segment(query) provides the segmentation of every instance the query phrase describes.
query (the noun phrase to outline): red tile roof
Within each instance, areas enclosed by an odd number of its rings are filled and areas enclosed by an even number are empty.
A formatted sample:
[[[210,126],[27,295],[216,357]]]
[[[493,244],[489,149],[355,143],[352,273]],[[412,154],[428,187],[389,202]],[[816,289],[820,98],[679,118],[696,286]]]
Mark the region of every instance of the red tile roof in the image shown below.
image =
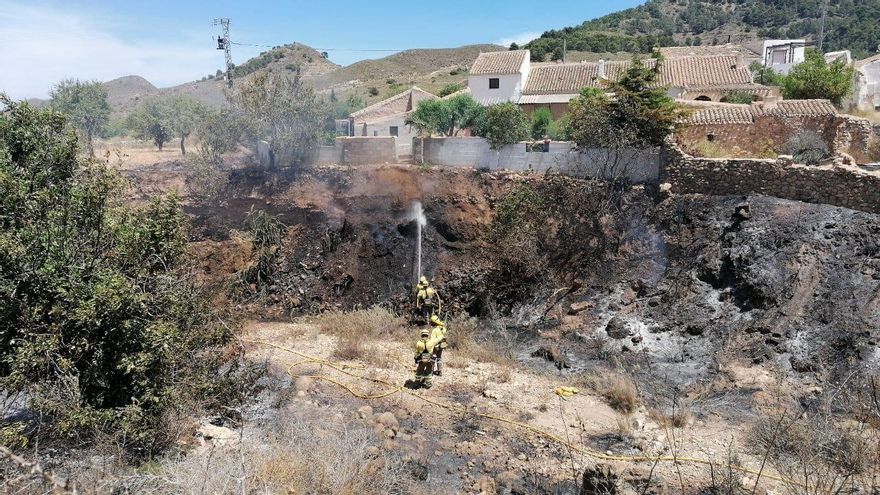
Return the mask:
[[[518,73],[529,52],[528,50],[515,50],[511,51],[505,51],[480,53],[470,69],[470,74],[475,75],[505,75]]]

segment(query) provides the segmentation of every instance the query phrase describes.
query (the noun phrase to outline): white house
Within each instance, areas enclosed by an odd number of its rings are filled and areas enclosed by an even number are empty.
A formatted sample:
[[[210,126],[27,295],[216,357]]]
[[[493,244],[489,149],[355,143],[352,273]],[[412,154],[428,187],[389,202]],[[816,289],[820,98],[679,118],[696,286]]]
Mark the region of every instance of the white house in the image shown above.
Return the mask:
[[[765,40],[762,45],[763,63],[764,67],[768,67],[781,74],[788,74],[791,68],[805,60],[805,52],[806,40],[802,39],[790,39],[788,40]]]
[[[523,87],[530,71],[530,52],[526,50],[507,51],[480,53],[470,69],[468,81],[468,87],[473,98],[483,105],[491,105],[506,102],[518,102],[522,93]]]
[[[880,53],[871,57],[854,62],[855,72],[853,98],[853,105],[860,110],[880,110]]]
[[[417,132],[405,123],[407,117],[417,106],[420,101],[436,99],[436,96],[413,85],[410,89],[357,111],[349,115],[349,131],[351,136],[392,136],[397,138],[398,154],[404,155],[410,153],[412,139]]]

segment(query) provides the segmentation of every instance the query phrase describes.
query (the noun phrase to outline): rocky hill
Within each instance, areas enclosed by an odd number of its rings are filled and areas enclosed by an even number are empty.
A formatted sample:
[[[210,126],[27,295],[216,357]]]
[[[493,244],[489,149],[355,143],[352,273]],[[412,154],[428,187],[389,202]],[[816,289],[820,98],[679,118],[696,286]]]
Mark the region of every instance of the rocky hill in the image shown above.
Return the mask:
[[[462,81],[470,64],[480,52],[504,49],[495,45],[472,45],[446,49],[418,49],[408,50],[377,59],[365,60],[343,67],[335,64],[307,45],[293,43],[270,49],[234,68],[234,77],[237,82],[246,81],[258,72],[273,71],[291,75],[298,71],[303,80],[321,93],[333,92],[341,99],[353,94],[360,96],[368,104],[400,92],[414,84],[430,91],[437,91],[446,84]],[[163,95],[185,95],[212,106],[222,105],[225,101],[225,81],[219,71],[194,81],[168,88],[157,88],[143,77],[131,75],[105,82],[114,117],[121,117],[150,96]],[[32,100],[35,105],[45,104],[44,100]]]
[[[579,25],[546,32],[528,46],[539,56],[561,57],[562,39],[567,40],[568,49],[590,51],[629,51],[648,52],[653,46],[679,44],[709,44],[727,41],[728,37],[738,42],[772,38],[806,38],[814,41],[818,37],[823,0],[790,1],[786,0],[759,1],[755,0],[650,0],[643,5],[585,22]],[[824,45],[825,50],[851,49],[857,58],[877,52],[880,35],[880,0],[849,0],[841,2],[829,2]]]

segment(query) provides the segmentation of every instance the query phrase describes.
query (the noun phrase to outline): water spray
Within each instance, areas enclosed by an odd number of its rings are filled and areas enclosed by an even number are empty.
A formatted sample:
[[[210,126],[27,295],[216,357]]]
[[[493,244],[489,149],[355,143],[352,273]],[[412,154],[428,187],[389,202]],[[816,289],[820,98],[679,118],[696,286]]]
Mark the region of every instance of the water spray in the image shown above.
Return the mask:
[[[423,207],[421,202],[417,200],[412,203],[410,210],[409,219],[416,222],[417,229],[416,252],[416,260],[415,281],[418,283],[422,274],[421,264],[422,250],[422,227],[427,224],[427,220],[425,216]]]

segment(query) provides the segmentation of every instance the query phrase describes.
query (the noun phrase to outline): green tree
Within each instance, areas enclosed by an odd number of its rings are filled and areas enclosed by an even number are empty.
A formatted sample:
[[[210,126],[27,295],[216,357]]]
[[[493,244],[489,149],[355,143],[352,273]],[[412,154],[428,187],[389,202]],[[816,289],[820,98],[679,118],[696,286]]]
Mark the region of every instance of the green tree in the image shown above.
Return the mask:
[[[606,90],[615,96],[609,98],[604,91],[593,88],[586,88],[580,96],[570,103],[569,128],[570,137],[582,148],[638,148],[662,146],[665,140],[674,130],[681,114],[676,104],[656,82],[662,59],[658,59],[654,67],[648,67],[639,60],[635,59],[619,81],[608,83]]]
[[[795,66],[782,80],[782,88],[783,96],[788,99],[827,99],[839,106],[844,98],[851,94],[854,74],[854,69],[846,64],[841,60],[836,60],[830,64],[826,62],[823,55],[816,50],[807,50],[805,61]]]
[[[497,149],[505,145],[516,143],[528,139],[529,135],[529,125],[528,118],[520,107],[514,103],[507,102],[490,106],[486,109],[485,121],[477,128],[477,134],[488,139],[491,149]]]
[[[201,121],[206,117],[207,109],[202,103],[190,97],[184,96],[171,96],[160,103],[167,106],[167,114],[169,130],[180,139],[180,147],[182,155],[186,155],[185,141],[198,127]]]
[[[93,138],[100,133],[108,121],[111,109],[107,100],[107,91],[103,84],[95,81],[82,82],[74,79],[67,79],[54,86],[50,93],[52,107],[68,116],[71,123],[81,132],[86,144],[89,156],[94,156]]]
[[[540,139],[549,134],[549,129],[552,122],[552,114],[548,108],[541,107],[536,109],[532,114],[531,131],[531,137],[536,140]]]
[[[301,162],[318,143],[330,110],[325,104],[318,100],[313,90],[304,85],[298,76],[288,78],[278,74],[268,73],[257,73],[248,83],[241,86],[237,93],[232,96],[232,104],[241,116],[246,134],[255,140],[264,140],[268,143],[270,167],[275,169],[279,155],[285,155],[295,163]]]
[[[161,98],[153,98],[146,101],[140,106],[130,113],[127,119],[127,125],[137,139],[151,140],[161,152],[166,142],[170,139],[173,134],[173,130],[171,122],[171,115],[169,106]]]
[[[0,97],[0,166],[0,387],[9,394],[22,394],[40,422],[35,431],[56,438],[76,438],[78,443],[96,433],[118,433],[118,441],[136,455],[149,455],[174,440],[174,424],[167,421],[172,410],[221,390],[226,382],[224,376],[210,376],[220,362],[218,347],[231,337],[223,325],[218,324],[207,293],[195,282],[188,267],[183,214],[175,197],[159,198],[141,208],[126,207],[122,200],[122,179],[103,164],[77,158],[77,136],[68,130],[65,115],[51,110],[40,110]]]
[[[406,123],[417,128],[421,134],[426,135],[438,134],[449,137],[457,135],[462,129],[474,126],[483,116],[485,109],[468,94],[460,94],[448,99],[422,100],[414,111],[407,118]]]

